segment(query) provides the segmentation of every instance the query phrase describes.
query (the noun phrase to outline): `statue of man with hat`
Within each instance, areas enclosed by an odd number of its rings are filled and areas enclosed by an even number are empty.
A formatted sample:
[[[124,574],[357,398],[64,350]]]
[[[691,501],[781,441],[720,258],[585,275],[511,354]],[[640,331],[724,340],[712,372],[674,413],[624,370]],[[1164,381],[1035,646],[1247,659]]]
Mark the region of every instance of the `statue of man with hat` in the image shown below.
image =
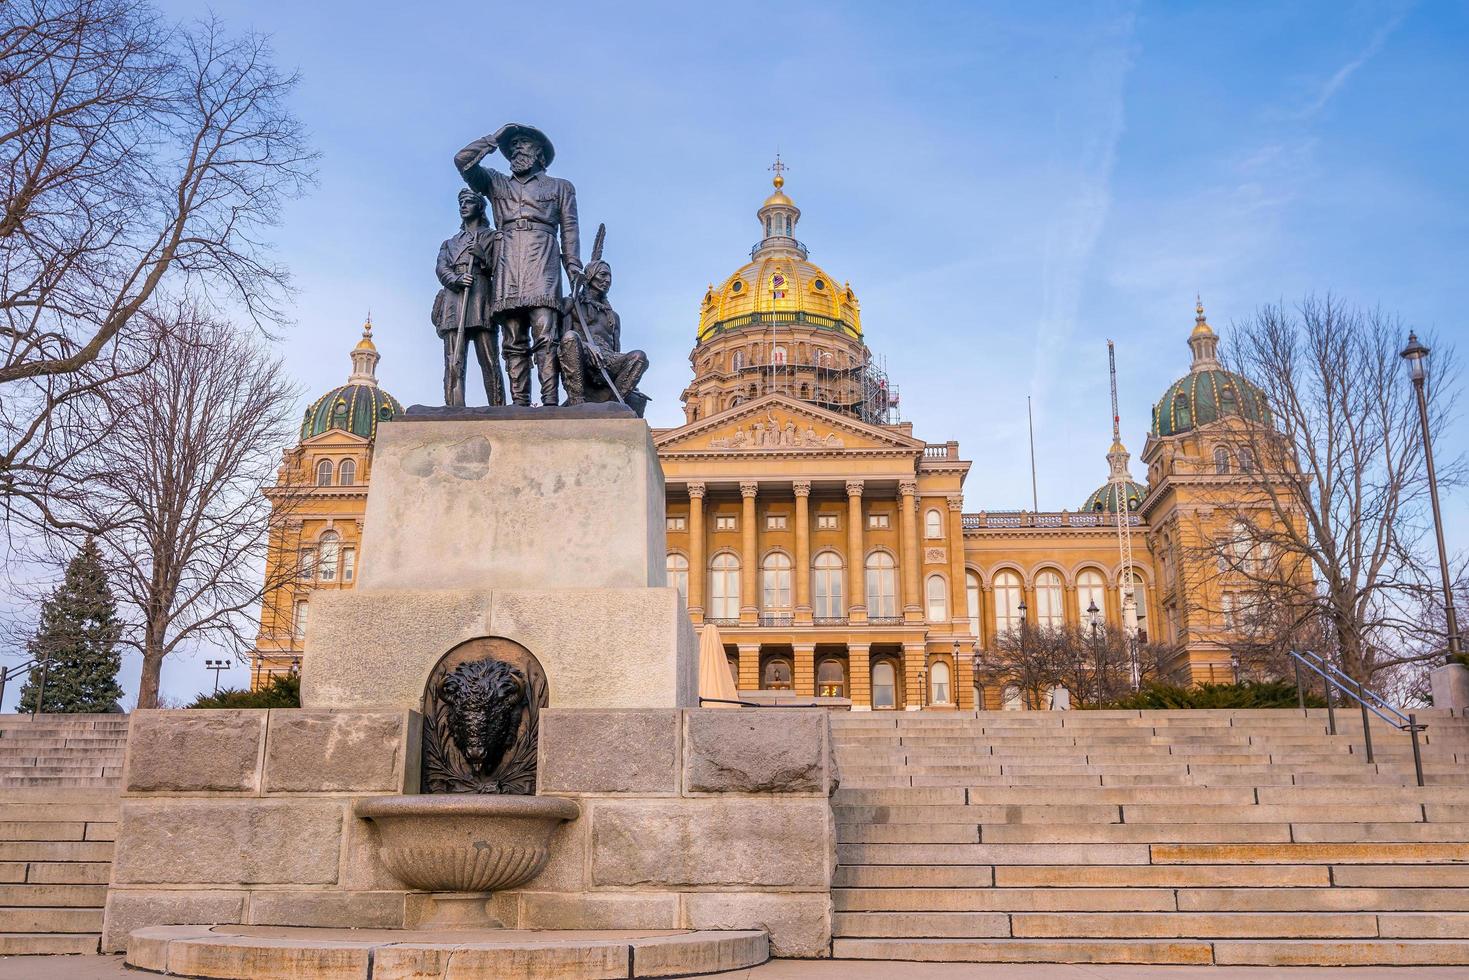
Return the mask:
[[[542,405],[558,404],[558,321],[562,297],[561,274],[563,267],[574,288],[582,278],[575,190],[571,182],[544,173],[554,157],[554,148],[543,132],[530,126],[510,122],[491,135],[473,141],[455,155],[455,166],[470,189],[488,197],[499,239],[493,258],[490,311],[503,330],[503,348],[512,400],[515,405],[530,405],[530,368],[534,362]],[[509,159],[510,175],[482,166],[481,161],[498,149]]]
[[[500,366],[498,329],[491,316],[491,271],[496,233],[488,224],[485,198],[466,187],[459,192],[458,203],[461,224],[459,232],[441,244],[436,261],[436,275],[442,286],[434,301],[431,320],[439,337],[443,340],[445,361],[444,390],[445,406],[464,407],[468,346],[473,346],[481,372],[489,405],[505,405],[505,392]]]

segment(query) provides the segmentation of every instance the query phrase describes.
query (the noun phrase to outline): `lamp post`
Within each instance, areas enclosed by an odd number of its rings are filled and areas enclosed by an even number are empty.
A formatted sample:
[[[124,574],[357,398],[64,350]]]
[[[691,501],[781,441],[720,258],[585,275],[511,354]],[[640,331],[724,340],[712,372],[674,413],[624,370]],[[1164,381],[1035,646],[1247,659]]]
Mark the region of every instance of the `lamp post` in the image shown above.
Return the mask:
[[[218,694],[219,686],[220,673],[231,668],[230,660],[225,659],[206,659],[206,669],[214,671],[214,694]]]
[[[1094,672],[1095,702],[1100,705],[1102,694],[1104,665],[1103,665],[1100,647],[1098,643],[1098,636],[1102,621],[1102,614],[1092,597],[1086,612],[1089,626],[1094,662]]]
[[[1446,613],[1447,641],[1446,663],[1452,664],[1460,661],[1461,649],[1441,517],[1435,466],[1433,458],[1426,401],[1425,384],[1427,378],[1429,349],[1418,340],[1415,333],[1410,331],[1407,346],[1399,354],[1407,363],[1410,376],[1416,395],[1437,545]]]

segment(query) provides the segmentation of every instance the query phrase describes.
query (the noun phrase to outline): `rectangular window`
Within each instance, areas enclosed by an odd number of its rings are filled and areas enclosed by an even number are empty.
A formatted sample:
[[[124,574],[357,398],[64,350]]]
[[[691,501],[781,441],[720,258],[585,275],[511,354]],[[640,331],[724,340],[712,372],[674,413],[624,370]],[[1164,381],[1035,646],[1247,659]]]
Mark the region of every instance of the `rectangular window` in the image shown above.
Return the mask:
[[[737,517],[734,515],[716,515],[715,520],[715,531],[733,531],[737,530]]]
[[[886,513],[873,513],[868,515],[868,525],[869,529],[890,529],[890,514]]]
[[[817,530],[839,530],[839,515],[834,513],[823,513],[817,515]]]
[[[355,575],[355,548],[343,549],[342,558],[342,578],[343,582],[350,582],[354,581]]]
[[[666,519],[667,531],[672,532],[682,532],[687,530],[687,518],[682,516],[668,516]]]
[[[768,514],[766,520],[767,530],[786,530],[788,515],[782,514]]]
[[[313,578],[315,574],[315,553],[313,549],[302,549],[300,553],[298,576],[301,580],[309,580]]]
[[[309,606],[307,600],[297,600],[294,607],[293,626],[293,637],[297,640],[303,640],[306,629]]]

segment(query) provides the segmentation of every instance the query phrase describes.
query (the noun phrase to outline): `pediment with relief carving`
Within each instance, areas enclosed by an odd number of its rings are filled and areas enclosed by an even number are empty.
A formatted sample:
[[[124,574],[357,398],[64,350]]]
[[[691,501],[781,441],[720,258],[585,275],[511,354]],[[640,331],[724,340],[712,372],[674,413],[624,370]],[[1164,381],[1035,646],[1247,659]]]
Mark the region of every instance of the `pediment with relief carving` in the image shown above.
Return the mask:
[[[766,453],[784,450],[827,451],[852,450],[914,450],[924,445],[911,437],[852,419],[779,395],[771,395],[692,424],[665,431],[655,437],[660,453],[705,452],[723,453],[734,452]]]

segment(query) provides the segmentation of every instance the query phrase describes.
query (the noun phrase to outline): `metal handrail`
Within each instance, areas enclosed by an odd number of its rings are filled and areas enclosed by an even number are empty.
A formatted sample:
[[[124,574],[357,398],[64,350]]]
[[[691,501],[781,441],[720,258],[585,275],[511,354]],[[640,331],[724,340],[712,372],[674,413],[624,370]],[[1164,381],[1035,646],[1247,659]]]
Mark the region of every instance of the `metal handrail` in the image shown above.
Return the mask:
[[[1337,734],[1332,693],[1333,686],[1359,704],[1361,711],[1366,760],[1371,765],[1374,761],[1369,712],[1392,727],[1410,733],[1417,786],[1425,786],[1423,774],[1419,734],[1429,726],[1417,723],[1416,713],[1405,713],[1389,703],[1380,695],[1366,688],[1362,682],[1353,679],[1319,655],[1310,651],[1289,651],[1295,668],[1298,705],[1305,711],[1305,695],[1300,669],[1303,665],[1322,678],[1328,714],[1328,730],[1331,735]],[[1384,709],[1396,717],[1390,717],[1378,708]]]
[[[37,691],[37,699],[31,714],[33,718],[39,713],[44,701],[47,672],[50,665],[57,663],[56,657],[37,657],[22,664],[10,667],[0,667],[0,705],[3,705],[5,691],[8,681],[29,672],[39,664],[42,668]]]
[[[765,708],[819,708],[824,706],[815,703],[805,704],[789,704],[713,698],[699,697],[700,704],[726,704],[744,707]]]

